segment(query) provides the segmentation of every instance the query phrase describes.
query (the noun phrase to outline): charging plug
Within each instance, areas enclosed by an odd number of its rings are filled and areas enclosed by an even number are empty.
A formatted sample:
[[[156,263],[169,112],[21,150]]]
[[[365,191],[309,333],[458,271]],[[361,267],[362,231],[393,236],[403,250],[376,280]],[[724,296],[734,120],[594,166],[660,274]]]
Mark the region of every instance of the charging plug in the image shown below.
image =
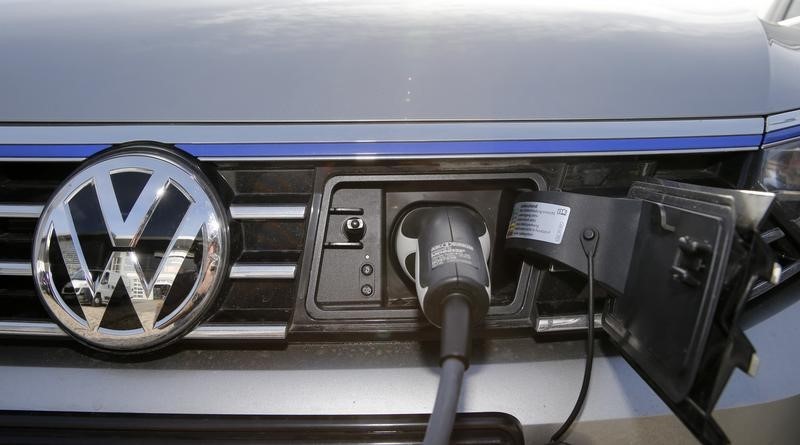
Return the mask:
[[[419,207],[404,216],[396,232],[396,253],[400,264],[407,277],[414,282],[422,311],[431,324],[441,327],[443,315],[442,310],[444,303],[450,296],[458,294],[469,302],[472,323],[480,322],[488,311],[491,292],[490,278],[487,264],[491,247],[489,232],[481,216],[472,210],[462,206]]]
[[[483,320],[489,308],[491,291],[488,267],[490,244],[489,232],[484,221],[476,212],[462,206],[418,207],[405,215],[396,231],[395,247],[399,262],[408,278],[414,282],[422,312],[431,323],[442,328],[440,362],[442,369],[435,405],[426,432],[424,445],[447,444],[453,427],[464,371],[469,365],[469,349],[471,341],[471,326]]]

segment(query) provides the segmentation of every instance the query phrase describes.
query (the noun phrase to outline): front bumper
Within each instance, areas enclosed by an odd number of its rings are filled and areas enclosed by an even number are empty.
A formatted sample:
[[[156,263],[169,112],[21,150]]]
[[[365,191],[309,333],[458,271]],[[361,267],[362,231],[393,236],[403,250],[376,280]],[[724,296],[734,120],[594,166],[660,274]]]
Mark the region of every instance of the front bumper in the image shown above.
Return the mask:
[[[0,371],[0,410],[170,414],[319,415],[393,415],[430,413],[436,391],[436,345],[416,342],[389,342],[385,343],[330,343],[290,345],[271,349],[243,348],[236,350],[196,349],[186,345],[131,362],[112,361],[101,355],[89,356],[67,344],[48,347],[3,343]],[[499,412],[511,414],[520,422],[527,444],[544,443],[573,405],[583,368],[583,344],[580,340],[552,343],[535,341],[530,338],[488,340],[475,345],[475,357],[464,384],[460,412]],[[800,406],[800,382],[795,371],[800,365],[800,324],[800,283],[792,283],[745,313],[746,332],[758,351],[762,366],[754,380],[737,371],[722,397],[715,416],[735,443],[790,443],[800,432],[793,415]],[[636,373],[601,341],[587,403],[570,439],[571,443],[693,443],[694,439]]]

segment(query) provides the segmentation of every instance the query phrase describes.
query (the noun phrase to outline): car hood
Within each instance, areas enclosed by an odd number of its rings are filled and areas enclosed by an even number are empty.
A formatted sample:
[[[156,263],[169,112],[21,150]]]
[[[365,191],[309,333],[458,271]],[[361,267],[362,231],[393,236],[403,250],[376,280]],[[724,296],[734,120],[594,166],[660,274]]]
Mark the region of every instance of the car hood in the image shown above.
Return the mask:
[[[243,0],[155,2],[143,1],[119,2],[85,1],[61,2],[0,0],[0,121],[263,121],[601,119],[698,117],[760,115],[800,107],[800,54],[796,45],[776,45],[761,22],[748,9],[731,9],[730,2],[682,1],[652,6],[640,1],[590,1],[542,3],[525,1],[465,2],[410,0],[390,2],[308,0],[277,2]]]

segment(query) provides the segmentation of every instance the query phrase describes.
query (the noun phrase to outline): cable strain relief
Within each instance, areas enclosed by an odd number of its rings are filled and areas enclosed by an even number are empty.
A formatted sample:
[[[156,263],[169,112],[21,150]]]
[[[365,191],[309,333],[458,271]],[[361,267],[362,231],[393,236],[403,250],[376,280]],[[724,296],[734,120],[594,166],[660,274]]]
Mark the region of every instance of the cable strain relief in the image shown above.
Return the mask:
[[[466,370],[469,366],[469,360],[471,349],[471,312],[472,310],[469,298],[465,295],[459,292],[455,292],[445,297],[442,303],[442,319],[440,365],[446,360],[450,358],[456,358],[463,362]]]

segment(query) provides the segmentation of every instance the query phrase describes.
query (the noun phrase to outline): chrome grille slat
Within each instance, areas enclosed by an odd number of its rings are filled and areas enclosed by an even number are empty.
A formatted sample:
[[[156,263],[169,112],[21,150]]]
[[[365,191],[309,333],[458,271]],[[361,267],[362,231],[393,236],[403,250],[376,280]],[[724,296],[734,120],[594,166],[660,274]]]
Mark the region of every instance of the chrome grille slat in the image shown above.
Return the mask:
[[[232,266],[229,278],[232,279],[294,279],[296,274],[296,264],[273,264],[251,263],[237,263]]]
[[[306,208],[305,204],[289,205],[255,205],[235,204],[230,206],[231,218],[239,220],[297,220],[305,218]]]
[[[0,204],[0,218],[37,218],[41,215],[44,206],[37,204]]]
[[[251,324],[227,324],[223,325],[213,324],[201,325],[186,335],[185,339],[196,340],[223,340],[236,339],[259,340],[282,340],[286,338],[287,325],[284,323],[268,324],[259,325]]]
[[[286,323],[271,323],[269,324],[228,324],[224,325],[212,324],[201,325],[193,331],[188,333],[185,338],[192,340],[282,340],[286,338]],[[56,324],[51,322],[33,321],[0,321],[0,336],[60,337],[69,336]]]
[[[233,204],[230,207],[231,218],[239,220],[296,220],[305,218],[306,208],[305,204],[282,205],[276,204],[255,205],[245,204]],[[37,218],[41,215],[44,206],[39,204],[0,204],[0,218]]]
[[[0,262],[0,276],[31,276],[32,274],[31,264],[26,262]]]
[[[587,330],[587,319],[586,315],[577,314],[575,315],[553,316],[538,317],[535,331],[541,333],[564,332]],[[596,313],[593,320],[595,329],[602,327],[602,314]]]
[[[296,274],[296,264],[273,264],[251,263],[236,263],[231,267],[230,279],[294,279]],[[22,262],[0,262],[0,276],[31,276],[31,264]]]
[[[0,321],[0,336],[26,336],[49,337],[67,337],[67,335],[57,324],[50,322],[26,321]]]

